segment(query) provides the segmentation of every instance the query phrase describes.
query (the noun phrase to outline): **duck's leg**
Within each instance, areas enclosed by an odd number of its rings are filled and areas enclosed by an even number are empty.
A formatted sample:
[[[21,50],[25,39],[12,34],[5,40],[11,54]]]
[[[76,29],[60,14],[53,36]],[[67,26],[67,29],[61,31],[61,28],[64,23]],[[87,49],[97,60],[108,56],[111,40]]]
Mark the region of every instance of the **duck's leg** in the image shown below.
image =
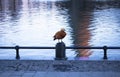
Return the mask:
[[[59,42],[60,42],[59,38],[58,41]]]
[[[64,42],[62,40],[61,38],[61,42]]]

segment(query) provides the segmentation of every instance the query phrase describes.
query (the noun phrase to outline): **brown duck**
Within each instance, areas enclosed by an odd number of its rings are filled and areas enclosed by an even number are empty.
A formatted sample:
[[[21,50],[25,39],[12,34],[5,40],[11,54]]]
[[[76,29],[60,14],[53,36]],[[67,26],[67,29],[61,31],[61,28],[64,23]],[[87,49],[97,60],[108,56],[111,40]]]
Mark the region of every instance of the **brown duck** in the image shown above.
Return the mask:
[[[58,43],[60,39],[62,43],[62,40],[66,35],[65,29],[63,27],[60,31],[56,32],[54,36],[53,35],[54,40],[58,39]]]

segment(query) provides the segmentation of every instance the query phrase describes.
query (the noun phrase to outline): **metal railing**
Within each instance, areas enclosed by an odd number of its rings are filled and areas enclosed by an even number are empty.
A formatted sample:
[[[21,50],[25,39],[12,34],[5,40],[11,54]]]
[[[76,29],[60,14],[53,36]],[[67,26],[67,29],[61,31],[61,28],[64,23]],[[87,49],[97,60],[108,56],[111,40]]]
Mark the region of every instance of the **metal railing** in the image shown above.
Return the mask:
[[[78,46],[74,47],[70,47],[64,46],[66,45],[62,42],[63,43],[57,43],[55,47],[35,47],[31,46],[33,47],[27,46],[18,46],[18,45],[14,47],[6,46],[0,46],[0,49],[15,49],[16,51],[16,59],[20,59],[20,57],[19,50],[22,49],[55,49],[56,51],[56,59],[59,60],[63,59],[61,60],[66,59],[66,58],[65,54],[66,56],[65,50],[68,49],[102,49],[104,53],[103,55],[103,59],[108,59],[107,54],[107,50],[110,49],[120,49],[120,47],[110,47],[106,46],[100,47],[80,47],[82,46],[76,47]]]

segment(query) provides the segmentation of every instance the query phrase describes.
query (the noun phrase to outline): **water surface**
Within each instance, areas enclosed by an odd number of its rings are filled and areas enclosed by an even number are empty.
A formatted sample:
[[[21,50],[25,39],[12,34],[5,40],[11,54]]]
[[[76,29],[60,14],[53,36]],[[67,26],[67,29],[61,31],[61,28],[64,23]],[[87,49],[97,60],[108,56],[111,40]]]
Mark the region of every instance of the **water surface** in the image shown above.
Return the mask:
[[[67,36],[62,40],[65,42],[66,46],[105,46],[103,45],[112,46],[120,46],[120,19],[119,21],[120,15],[120,5],[119,1],[107,0],[91,0],[93,1],[87,0],[0,0],[0,46],[17,46],[15,45],[24,46],[55,46],[58,41],[53,41],[53,35],[54,35],[56,31],[60,30],[60,28],[65,28],[67,33]],[[42,50],[20,50],[20,53],[21,59],[54,59],[55,55],[55,50],[44,50],[40,49]],[[81,53],[81,52],[85,51],[86,52],[94,52],[86,59],[102,59],[103,55],[103,50],[68,50],[66,51],[68,59],[73,59],[76,55],[80,56],[76,51]],[[0,53],[0,58],[3,59],[14,59],[15,57],[15,50],[2,50],[1,48]],[[120,51],[118,50],[108,50],[108,58],[111,59],[120,59]]]

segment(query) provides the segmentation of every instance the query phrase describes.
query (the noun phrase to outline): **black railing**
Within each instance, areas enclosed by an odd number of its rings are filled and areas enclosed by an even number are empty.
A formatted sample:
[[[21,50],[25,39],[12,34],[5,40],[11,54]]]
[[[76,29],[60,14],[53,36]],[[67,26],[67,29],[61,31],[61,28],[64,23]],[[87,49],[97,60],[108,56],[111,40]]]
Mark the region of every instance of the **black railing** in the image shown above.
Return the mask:
[[[76,47],[78,46],[74,47],[70,47],[64,46],[66,45],[62,42],[63,43],[58,43],[57,42],[56,47],[35,47],[31,46],[33,47],[28,46],[30,47],[26,46],[27,47],[23,46],[18,46],[18,45],[14,47],[5,46],[1,46],[0,49],[15,49],[16,51],[16,59],[20,59],[20,57],[19,50],[22,49],[56,49],[56,55],[55,59],[60,60],[67,59],[65,55],[66,55],[65,50],[68,49],[103,49],[104,52],[103,59],[108,59],[107,54],[107,50],[110,49],[120,49],[120,47],[110,47],[106,46],[100,47]]]

